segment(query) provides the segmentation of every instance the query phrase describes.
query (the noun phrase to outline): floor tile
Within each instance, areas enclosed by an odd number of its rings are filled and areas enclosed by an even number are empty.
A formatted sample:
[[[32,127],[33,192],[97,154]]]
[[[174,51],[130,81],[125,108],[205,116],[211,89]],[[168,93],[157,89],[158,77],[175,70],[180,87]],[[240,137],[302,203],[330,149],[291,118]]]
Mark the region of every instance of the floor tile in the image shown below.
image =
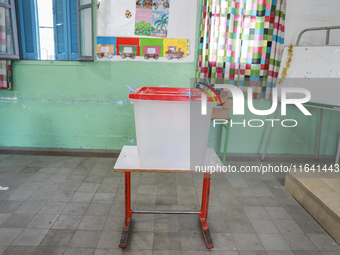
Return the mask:
[[[34,214],[36,213],[41,209],[44,204],[44,202],[32,202],[26,201],[14,212],[17,213],[23,213]]]
[[[247,215],[249,219],[270,219],[269,215],[267,213],[264,208],[260,207],[245,207],[244,210]]]
[[[17,190],[13,192],[8,196],[7,200],[12,201],[26,201],[26,199],[28,199],[33,193],[33,191],[20,191]]]
[[[181,233],[180,231],[181,244],[181,248],[182,252],[185,251],[202,251],[206,252],[207,250],[203,237],[202,232],[200,231],[192,231],[186,232],[182,231]]]
[[[299,250],[311,251],[318,250],[308,237],[304,234],[299,234],[289,233],[285,233],[287,234],[282,234],[282,235],[290,247],[293,251],[301,251]]]
[[[295,255],[293,251],[285,250],[287,251],[274,251],[268,250],[266,251],[267,255]]]
[[[83,216],[79,215],[60,215],[56,220],[53,226],[52,225],[52,229],[77,229],[78,226]]]
[[[0,213],[13,213],[21,206],[23,202],[21,201],[11,201],[5,200],[0,203]]]
[[[228,224],[229,230],[232,234],[255,234],[255,231],[251,223],[248,219],[234,219],[232,220],[228,220]]]
[[[3,222],[0,226],[2,228],[24,228],[27,226],[34,216],[34,214],[20,213],[17,213],[13,214]]]
[[[156,215],[154,222],[154,231],[157,232],[179,232],[180,228],[178,215]]]
[[[34,255],[62,255],[64,252],[66,248],[67,247],[39,247],[35,250]]]
[[[56,191],[48,191],[42,190],[38,190],[36,191],[26,200],[29,201],[44,202],[48,200],[54,193]]]
[[[6,218],[7,219],[12,215],[9,213],[0,213],[0,226],[5,220],[6,222]]]
[[[2,255],[4,252],[8,247],[9,246],[1,245],[0,246],[0,255]]]
[[[340,253],[340,247],[338,243],[327,234],[307,234],[307,235],[318,249],[321,251],[335,251]]]
[[[69,247],[65,250],[64,255],[93,255],[95,250],[94,248],[71,248]]]
[[[23,230],[19,228],[0,228],[0,245],[3,246],[10,245],[14,240],[20,233]]]
[[[282,207],[266,207],[264,208],[270,217],[271,219],[286,220],[291,220],[292,218],[286,210]]]
[[[120,232],[122,230],[124,223],[124,217],[114,217],[110,216],[108,217],[107,217],[103,230],[118,232]]]
[[[274,223],[280,232],[281,233],[295,233],[302,234],[303,232],[299,226],[298,226],[294,220],[273,220]]]
[[[134,215],[133,218],[133,226],[132,231],[135,232],[149,232],[154,231],[154,223],[155,215]]]
[[[67,203],[57,202],[48,202],[44,204],[44,205],[39,212],[39,213],[46,214],[61,214],[65,207],[66,207]]]
[[[179,233],[173,232],[154,232],[153,239],[153,249],[156,250],[181,250],[181,239]]]
[[[294,255],[324,255],[322,252],[318,251],[294,251]],[[328,255],[334,255],[332,254],[325,254]],[[338,255],[338,254],[339,253],[335,254]]]
[[[291,250],[289,246],[281,235],[282,234],[258,234],[263,246],[264,246],[265,250]]]
[[[241,255],[268,255],[266,251],[254,250],[256,251],[249,251],[241,250],[243,251],[238,251],[238,254]]]
[[[154,233],[152,232],[135,232],[130,238],[131,246],[130,244],[131,250],[150,250],[153,245],[153,237]],[[120,232],[119,235],[120,237]]]
[[[42,214],[38,213],[31,221],[27,226],[27,228],[35,228],[37,229],[42,228],[47,229],[51,228],[58,217],[58,215],[52,214]]]
[[[257,234],[275,234],[279,233],[279,231],[276,227],[272,220],[258,220],[252,219],[254,220],[250,220],[250,221],[254,228]]]
[[[73,191],[67,191],[57,190],[49,199],[48,201],[53,202],[62,202],[67,203],[73,196],[75,192]]]
[[[115,197],[115,193],[96,193],[93,198],[92,203],[107,203],[111,204],[113,201]]]
[[[216,233],[212,232],[211,235],[212,235],[212,239],[214,243],[214,250],[221,250],[226,251],[224,250],[229,250],[233,251],[234,249],[236,252],[236,248],[232,235],[228,233]]]
[[[77,190],[77,192],[86,192],[95,193],[98,189],[100,185],[101,184],[93,183],[82,183]]]
[[[92,203],[93,204],[90,204],[85,214],[85,215],[100,216],[108,216],[111,208],[111,204],[104,203],[100,204],[96,204]]]
[[[117,189],[118,189],[118,185],[110,184],[100,184],[100,185],[97,191],[95,192],[102,193],[116,193]]]
[[[85,203],[68,203],[65,207],[62,213],[62,214],[79,215],[84,215],[86,212],[89,206],[89,204]]]
[[[101,232],[102,231],[97,231],[81,230],[77,230],[74,235],[69,244],[69,247],[78,248],[95,248],[98,242]]]
[[[61,246],[65,247],[68,246],[69,243],[75,232],[75,230],[68,230],[50,229],[40,244],[40,246],[58,247]]]
[[[263,246],[262,246],[261,242],[256,234],[232,234],[235,243],[238,250],[260,250],[264,250]]]
[[[106,221],[107,216],[84,216],[81,221],[78,227],[78,229],[85,230],[102,230]]]
[[[18,236],[15,240],[14,239],[13,245],[28,246],[38,246],[48,232],[48,229],[24,229]]]
[[[91,203],[92,200],[95,194],[96,193],[80,192],[76,192],[71,199],[70,202],[75,203]]]
[[[105,249],[118,248],[119,240],[120,240],[121,232],[109,231],[105,231],[107,230],[103,231],[102,230],[97,246],[97,248]],[[129,242],[133,243],[132,242],[132,240],[133,236],[137,233],[133,233],[129,238]]]
[[[11,245],[10,247],[9,245],[5,252],[3,253],[0,252],[0,254],[5,255],[33,255],[35,250],[36,250],[37,246],[21,246]]]

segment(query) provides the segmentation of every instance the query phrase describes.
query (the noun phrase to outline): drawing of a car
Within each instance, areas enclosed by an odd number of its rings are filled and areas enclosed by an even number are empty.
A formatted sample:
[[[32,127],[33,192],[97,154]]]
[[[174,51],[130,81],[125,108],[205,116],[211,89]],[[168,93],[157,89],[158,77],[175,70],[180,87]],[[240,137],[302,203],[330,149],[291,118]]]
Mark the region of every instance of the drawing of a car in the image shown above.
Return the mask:
[[[145,59],[148,60],[150,58],[154,58],[156,60],[159,58],[161,50],[161,46],[142,46],[143,48],[143,54]]]
[[[119,52],[122,59],[126,59],[124,58],[129,57],[132,59],[134,59],[136,57],[137,53],[137,46],[135,45],[119,45]]]
[[[97,47],[97,56],[100,58],[106,57],[108,58],[112,58],[115,52],[115,45],[110,45],[98,44]]]

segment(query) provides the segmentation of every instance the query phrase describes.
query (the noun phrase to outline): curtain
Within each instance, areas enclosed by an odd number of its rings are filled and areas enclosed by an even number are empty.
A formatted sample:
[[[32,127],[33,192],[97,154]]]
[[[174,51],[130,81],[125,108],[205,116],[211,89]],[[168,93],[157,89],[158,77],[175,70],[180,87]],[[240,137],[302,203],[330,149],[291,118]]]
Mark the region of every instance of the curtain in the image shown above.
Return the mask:
[[[12,25],[10,19],[10,13],[9,9],[2,7],[0,7],[0,54],[13,54],[13,48]],[[0,60],[0,89],[11,89],[11,61],[9,60]],[[0,2],[4,3],[6,2],[5,0],[1,0]]]
[[[271,98],[272,89],[276,84],[281,59],[283,51],[285,19],[286,0],[204,0],[203,13],[202,17],[197,75],[197,79],[202,82],[207,80],[212,84],[229,84],[239,86],[245,93],[248,87],[252,87],[252,98]]]

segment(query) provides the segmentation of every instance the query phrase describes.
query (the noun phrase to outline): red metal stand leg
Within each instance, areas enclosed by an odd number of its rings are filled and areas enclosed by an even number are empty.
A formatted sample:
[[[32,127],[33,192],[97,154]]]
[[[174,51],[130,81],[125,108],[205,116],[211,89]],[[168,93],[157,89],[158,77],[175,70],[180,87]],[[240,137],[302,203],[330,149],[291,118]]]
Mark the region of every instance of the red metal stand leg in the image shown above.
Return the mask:
[[[119,245],[120,248],[126,248],[128,241],[129,234],[130,230],[131,218],[131,173],[129,172],[125,172],[125,220],[123,228]]]
[[[201,212],[199,216],[199,219],[203,236],[206,244],[206,247],[209,249],[213,248],[214,246],[210,233],[209,229],[207,225],[208,211],[210,193],[211,173],[205,173],[204,176],[203,184],[202,197],[202,201]]]

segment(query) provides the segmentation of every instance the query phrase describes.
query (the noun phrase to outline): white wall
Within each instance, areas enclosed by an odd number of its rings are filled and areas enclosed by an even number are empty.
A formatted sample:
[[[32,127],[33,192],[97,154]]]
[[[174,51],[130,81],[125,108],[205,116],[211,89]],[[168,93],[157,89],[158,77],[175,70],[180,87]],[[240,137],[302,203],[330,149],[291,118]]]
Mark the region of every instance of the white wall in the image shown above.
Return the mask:
[[[295,44],[297,37],[301,30],[312,27],[337,26],[340,26],[340,0],[287,0],[286,20],[285,35],[285,45]],[[322,31],[317,31],[313,32],[307,32],[301,37],[300,45],[324,45],[326,38],[326,32]],[[340,30],[331,30],[330,45],[340,45]]]

